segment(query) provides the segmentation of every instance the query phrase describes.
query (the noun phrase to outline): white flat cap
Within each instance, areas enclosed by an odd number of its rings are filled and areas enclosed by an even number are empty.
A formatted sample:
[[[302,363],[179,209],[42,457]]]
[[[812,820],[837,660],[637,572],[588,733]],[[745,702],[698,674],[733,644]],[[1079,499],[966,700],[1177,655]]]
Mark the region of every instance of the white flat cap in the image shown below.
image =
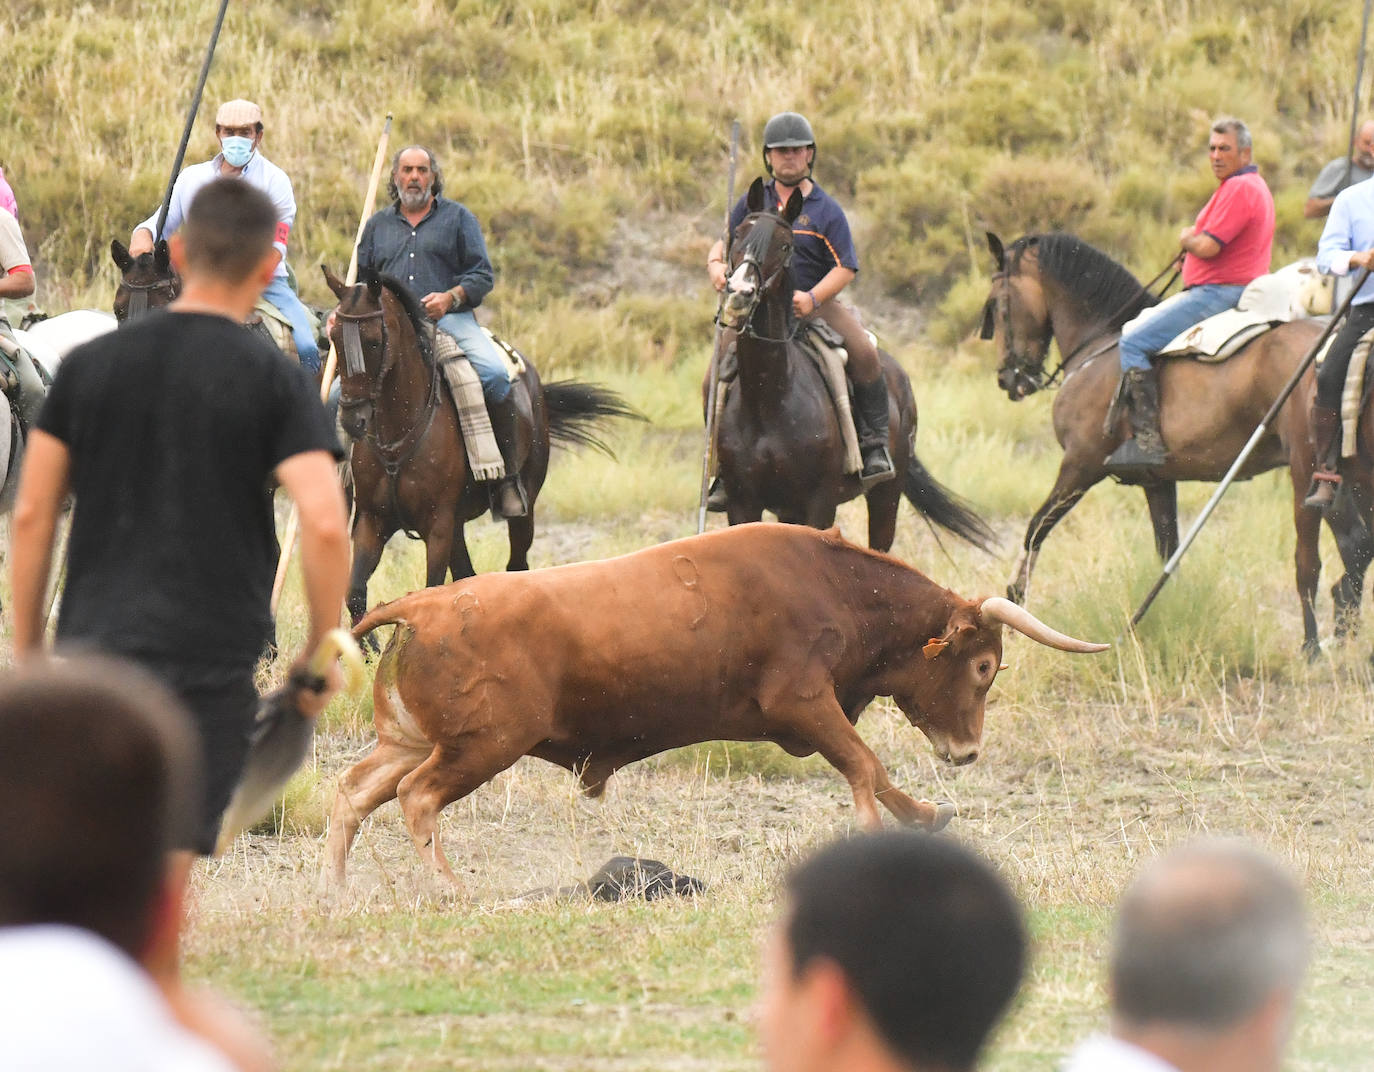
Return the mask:
[[[230,127],[236,127],[260,124],[262,120],[262,113],[259,105],[244,99],[235,99],[223,103],[217,112],[215,121],[217,126]]]

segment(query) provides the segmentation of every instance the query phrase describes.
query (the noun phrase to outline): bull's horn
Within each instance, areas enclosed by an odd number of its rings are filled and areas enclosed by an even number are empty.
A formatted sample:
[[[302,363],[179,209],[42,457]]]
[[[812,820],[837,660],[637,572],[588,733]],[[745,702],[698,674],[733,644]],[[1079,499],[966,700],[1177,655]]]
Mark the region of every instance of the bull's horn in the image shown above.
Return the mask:
[[[1003,597],[989,597],[982,602],[979,608],[979,616],[984,622],[993,621],[1000,622],[1036,641],[1059,650],[1078,653],[1094,653],[1107,650],[1111,645],[1082,641],[1061,633],[1044,624],[1024,608]]]

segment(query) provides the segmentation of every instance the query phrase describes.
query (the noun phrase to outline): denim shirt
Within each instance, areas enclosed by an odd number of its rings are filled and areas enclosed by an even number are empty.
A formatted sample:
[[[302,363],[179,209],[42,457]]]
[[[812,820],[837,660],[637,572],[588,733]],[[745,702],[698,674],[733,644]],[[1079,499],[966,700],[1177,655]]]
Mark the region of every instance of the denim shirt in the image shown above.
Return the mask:
[[[449,290],[461,284],[468,302],[454,311],[469,310],[480,304],[493,287],[494,277],[481,228],[474,214],[460,203],[441,197],[434,199],[427,214],[413,227],[403,214],[398,202],[374,214],[368,221],[358,248],[358,265],[393,277],[408,286],[417,297]]]

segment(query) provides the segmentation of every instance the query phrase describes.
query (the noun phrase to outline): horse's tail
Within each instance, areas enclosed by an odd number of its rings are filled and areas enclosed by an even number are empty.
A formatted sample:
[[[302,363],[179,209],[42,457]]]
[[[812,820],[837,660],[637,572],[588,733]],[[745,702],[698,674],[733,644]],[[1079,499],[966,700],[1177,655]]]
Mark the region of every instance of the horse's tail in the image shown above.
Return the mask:
[[[906,468],[904,493],[913,506],[931,523],[939,526],[988,553],[994,553],[995,535],[987,523],[974,511],[969,503],[939,483],[927,470],[916,455],[913,447]]]
[[[600,427],[605,420],[620,418],[639,420],[647,419],[616,392],[602,385],[572,380],[544,383],[543,393],[549,421],[550,437],[554,442],[571,445],[589,446],[614,458],[613,452],[600,436]]]

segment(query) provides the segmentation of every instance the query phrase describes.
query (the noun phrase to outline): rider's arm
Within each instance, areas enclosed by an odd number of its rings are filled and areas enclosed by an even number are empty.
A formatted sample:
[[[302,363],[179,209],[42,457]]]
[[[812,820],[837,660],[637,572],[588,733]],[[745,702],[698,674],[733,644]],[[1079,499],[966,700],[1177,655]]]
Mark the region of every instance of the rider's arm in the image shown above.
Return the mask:
[[[1335,199],[1333,195],[1332,197],[1308,197],[1304,205],[1303,214],[1306,219],[1313,219],[1320,218],[1328,214]]]
[[[1185,252],[1204,260],[1216,257],[1222,251],[1222,244],[1213,237],[1205,232],[1198,231],[1192,227],[1184,229],[1180,237],[1179,247]]]
[[[35,291],[35,278],[30,266],[25,265],[9,269],[0,280],[0,298],[17,299],[27,297]]]
[[[0,218],[0,298],[22,298],[34,293],[35,281],[28,252],[19,226],[14,217],[5,212]]]
[[[43,646],[45,624],[43,616],[57,521],[68,487],[70,456],[67,446],[59,439],[39,429],[32,429],[28,438],[13,519],[10,552],[13,641],[15,656],[21,659],[38,653]]]

